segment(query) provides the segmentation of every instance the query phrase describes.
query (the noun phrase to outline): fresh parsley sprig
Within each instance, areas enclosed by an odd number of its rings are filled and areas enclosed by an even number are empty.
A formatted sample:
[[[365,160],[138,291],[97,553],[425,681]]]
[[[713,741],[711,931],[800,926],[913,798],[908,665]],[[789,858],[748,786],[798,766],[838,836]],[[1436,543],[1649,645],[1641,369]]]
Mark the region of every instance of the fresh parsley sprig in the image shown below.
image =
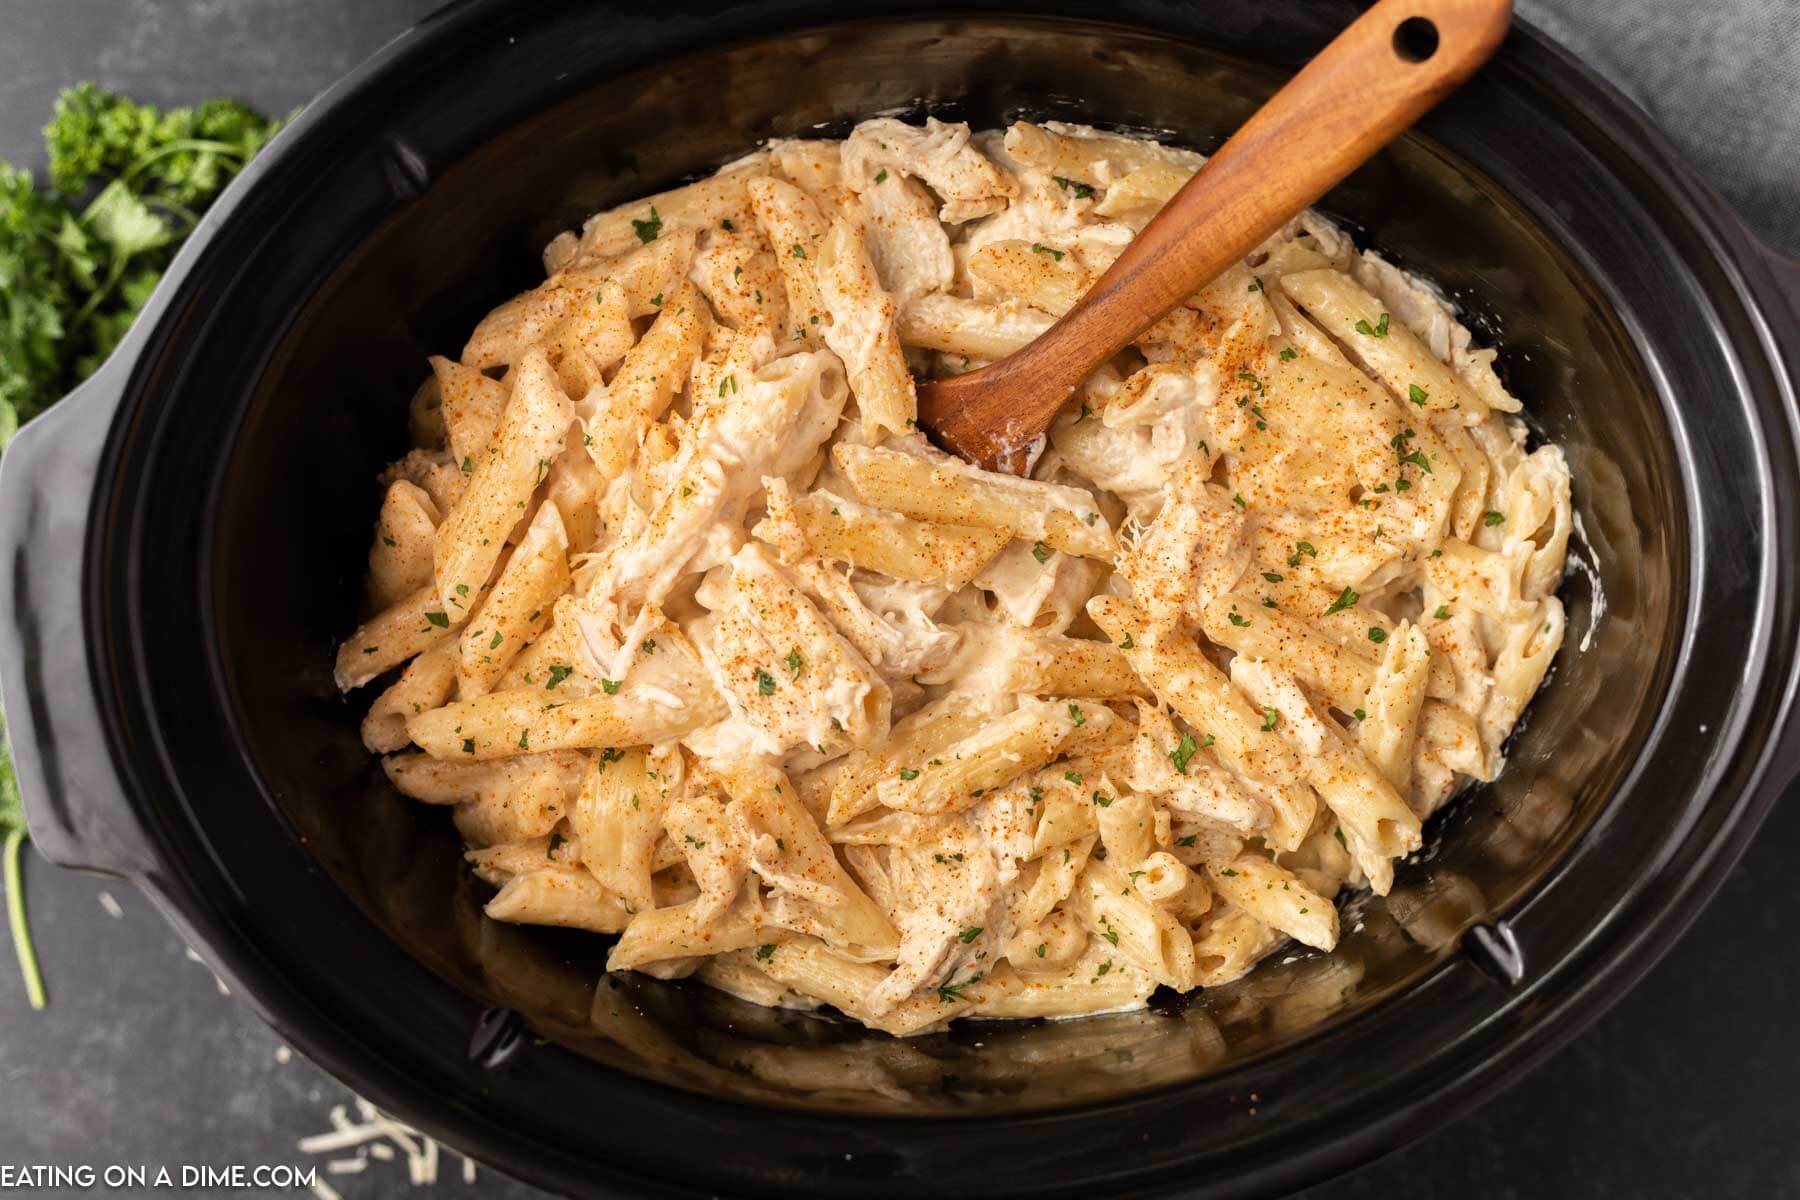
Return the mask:
[[[22,847],[28,836],[12,759],[4,744],[4,727],[0,725],[0,834],[5,835],[0,857],[3,862],[4,888],[10,929],[31,1007],[42,1010],[46,1004],[46,994],[25,915],[21,867]]]
[[[39,191],[30,172],[0,161],[0,450],[23,423],[36,416],[98,368],[139,314],[179,245],[226,184],[275,132],[278,124],[238,101],[220,99],[164,112],[84,83],[62,91],[44,133],[52,192]]]
[[[45,132],[51,191],[39,191],[31,173],[0,160],[0,452],[20,428],[98,369],[136,319],[179,246],[223,188],[276,131],[280,124],[236,100],[217,99],[165,112],[83,83],[60,93]],[[0,860],[11,932],[32,1007],[45,1007],[45,992],[24,912],[20,853],[28,837],[10,752],[0,742]]]

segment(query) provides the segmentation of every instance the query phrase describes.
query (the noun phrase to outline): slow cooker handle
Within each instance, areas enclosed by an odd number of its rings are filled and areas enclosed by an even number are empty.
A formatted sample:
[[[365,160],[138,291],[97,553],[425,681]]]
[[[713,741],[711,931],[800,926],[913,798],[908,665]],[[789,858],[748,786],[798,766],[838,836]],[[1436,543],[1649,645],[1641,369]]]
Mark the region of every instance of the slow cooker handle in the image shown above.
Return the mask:
[[[84,546],[97,466],[135,357],[121,350],[80,388],[21,430],[0,458],[0,562],[6,564],[4,587],[0,587],[0,689],[18,784],[32,838],[41,855],[60,865],[118,875],[143,875],[153,864],[148,834],[133,812],[101,716],[96,693],[97,663],[86,635],[83,607]]]

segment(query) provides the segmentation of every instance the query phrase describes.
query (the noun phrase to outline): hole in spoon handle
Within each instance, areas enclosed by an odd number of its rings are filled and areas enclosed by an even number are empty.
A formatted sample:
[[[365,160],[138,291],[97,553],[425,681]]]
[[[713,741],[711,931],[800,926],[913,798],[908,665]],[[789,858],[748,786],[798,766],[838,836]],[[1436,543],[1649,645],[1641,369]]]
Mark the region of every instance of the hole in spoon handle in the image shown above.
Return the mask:
[[[1436,23],[1427,17],[1411,16],[1401,21],[1395,29],[1393,37],[1393,47],[1396,54],[1402,61],[1413,64],[1425,62],[1434,56],[1439,46],[1439,33]]]

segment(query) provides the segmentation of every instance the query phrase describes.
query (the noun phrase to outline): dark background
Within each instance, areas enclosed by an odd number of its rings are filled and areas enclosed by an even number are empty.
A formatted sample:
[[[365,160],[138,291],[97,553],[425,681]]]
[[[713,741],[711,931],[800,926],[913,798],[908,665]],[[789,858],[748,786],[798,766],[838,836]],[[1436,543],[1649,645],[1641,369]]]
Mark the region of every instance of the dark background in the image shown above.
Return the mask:
[[[1790,793],[1707,910],[1646,979],[1577,1041],[1497,1100],[1382,1161],[1304,1194],[1310,1200],[1384,1196],[1563,1197],[1800,1197],[1800,1021],[1799,889],[1790,883],[1800,847],[1800,793]],[[0,948],[0,1160],[8,1163],[247,1164],[303,1161],[296,1140],[330,1128],[329,1109],[354,1100],[349,1091],[281,1045],[128,886],[76,876],[27,859],[28,904],[52,1004],[33,1014],[8,955]],[[426,0],[0,0],[0,157],[41,169],[40,129],[58,88],[83,78],[161,105],[232,93],[279,114],[299,104],[436,5]],[[1521,9],[1644,104],[1770,243],[1800,253],[1800,0],[1520,0]],[[409,1192],[399,1159],[327,1179],[347,1199],[401,1194],[525,1197],[542,1194],[484,1170],[473,1187],[463,1184],[454,1155],[446,1155],[437,1189]]]

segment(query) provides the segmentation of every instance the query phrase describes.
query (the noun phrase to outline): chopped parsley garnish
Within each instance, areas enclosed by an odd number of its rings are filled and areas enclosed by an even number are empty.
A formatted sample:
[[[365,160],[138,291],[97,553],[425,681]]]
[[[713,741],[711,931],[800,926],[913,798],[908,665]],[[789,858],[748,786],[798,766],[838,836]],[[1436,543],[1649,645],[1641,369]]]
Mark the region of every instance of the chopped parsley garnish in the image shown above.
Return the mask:
[[[424,614],[428,622],[432,625],[441,628],[448,628],[450,622],[446,613],[442,611],[429,611]]]
[[[1120,941],[1119,934],[1111,928],[1108,918],[1102,914],[1099,921],[1103,927],[1101,934],[1110,944],[1117,947]]]
[[[1387,640],[1388,632],[1379,626],[1373,626],[1369,628],[1367,636],[1369,640],[1377,644],[1383,643]]]
[[[1241,510],[1247,508],[1247,504],[1243,497],[1239,494],[1234,494],[1232,498],[1232,503]]]
[[[756,680],[759,693],[763,695],[772,695],[776,688],[776,683],[772,675],[765,670],[759,669],[756,674]]]
[[[1408,396],[1412,403],[1419,406],[1425,406],[1429,399],[1429,393],[1414,382],[1408,385]]]
[[[1228,613],[1228,620],[1234,627],[1246,628],[1250,626],[1251,622],[1237,613],[1234,609]]]
[[[1091,794],[1091,799],[1093,803],[1102,808],[1110,807],[1114,798],[1106,796],[1103,792],[1096,790]]]
[[[1181,847],[1186,848],[1191,848],[1196,846],[1198,834],[1190,834],[1176,839],[1176,844]]]
[[[804,259],[806,258],[805,248],[797,242],[792,244],[791,251],[793,257]]]
[[[1078,705],[1072,703],[1068,705],[1068,712],[1076,727],[1080,727],[1086,725],[1086,718],[1084,712]]]
[[[1042,958],[1046,957],[1047,947],[1047,943],[1041,943],[1036,946],[1034,953],[1037,957]]]
[[[961,990],[979,981],[982,977],[981,972],[977,974],[959,984],[945,984],[938,987],[937,994],[941,1002],[947,1003],[962,1000]]]
[[[1264,721],[1261,727],[1262,731],[1272,731],[1278,727],[1280,720],[1280,714],[1273,708],[1264,708]]]
[[[878,172],[874,178],[874,182],[879,184],[885,181],[888,176],[888,170],[884,167]]]
[[[980,936],[983,931],[983,927],[975,926],[966,929],[958,934],[958,939],[964,944],[970,944]]]
[[[1366,720],[1366,711],[1361,707],[1354,709],[1352,715],[1358,720]]]
[[[21,424],[37,416],[98,369],[131,328],[169,263],[216,196],[273,134],[278,125],[240,102],[213,98],[195,106],[160,111],[85,82],[61,91],[43,133],[50,187],[38,191],[30,174],[0,160],[0,448],[4,448]],[[21,906],[9,900],[29,998],[36,1009],[45,1002]],[[5,830],[8,859],[15,863],[26,836],[22,822]],[[0,749],[0,778],[11,795],[11,759]]]
[[[1328,616],[1354,607],[1359,601],[1360,597],[1351,587],[1345,587],[1338,597],[1328,608],[1323,615]]]
[[[655,240],[662,230],[663,224],[654,204],[650,208],[650,216],[648,220],[642,220],[632,219],[631,223],[634,232],[642,244],[646,245]]]
[[[1229,877],[1235,877],[1240,873],[1232,868],[1228,867],[1223,869],[1218,873],[1222,876]]]
[[[1070,770],[1064,773],[1064,779],[1074,785],[1079,786],[1083,783],[1083,777],[1077,772]]]
[[[1448,620],[1451,616],[1451,611],[1447,605],[1439,605],[1433,614],[1434,618],[1440,620]]]
[[[912,768],[901,768],[898,773],[899,777],[904,781],[910,781],[918,778],[920,774],[919,770]]]
[[[1377,324],[1373,327],[1364,319],[1360,319],[1353,325],[1356,332],[1375,337],[1384,338],[1388,336],[1390,315],[1383,311]]]
[[[1072,192],[1075,198],[1082,199],[1091,197],[1095,191],[1093,186],[1061,176],[1052,176],[1052,180],[1062,190]]]
[[[1278,358],[1282,361],[1291,361],[1298,357],[1296,350],[1291,347],[1285,347],[1279,353]]]
[[[528,733],[528,729],[522,730],[517,744],[520,749],[529,749]]]
[[[620,681],[609,679],[602,679],[601,684],[603,691],[608,695],[616,695],[621,685]]]
[[[572,667],[561,664],[549,664],[548,669],[548,680],[545,686],[546,690],[553,690],[567,679],[572,673]]]
[[[1270,571],[1265,571],[1261,573],[1263,578],[1270,583],[1277,583],[1282,582],[1284,578],[1281,574]]]
[[[1483,523],[1486,527],[1496,527],[1504,523],[1505,518],[1503,514],[1497,511],[1489,510],[1484,514]]]
[[[465,738],[462,744],[463,752],[467,754],[474,754],[476,746],[474,738]]]
[[[1182,732],[1177,748],[1169,753],[1171,763],[1178,773],[1186,774],[1191,760],[1197,750],[1197,746],[1191,734]]]
[[[1128,633],[1125,638],[1119,643],[1121,649],[1129,650],[1135,648],[1135,643],[1133,637]]]
[[[1031,552],[1036,561],[1042,564],[1046,562],[1052,553],[1043,543],[1039,542],[1033,545]]]
[[[791,649],[785,660],[786,665],[793,674],[793,678],[797,680],[804,670],[805,664],[804,660],[797,648]]]
[[[1031,247],[1033,252],[1050,256],[1056,261],[1060,262],[1064,256],[1064,252],[1038,243],[1033,243]]]
[[[696,848],[704,848],[706,843],[693,837],[690,833],[689,835],[684,835],[684,842]]]
[[[766,961],[771,958],[776,948],[773,943],[760,945],[755,953],[755,958],[759,961]]]

